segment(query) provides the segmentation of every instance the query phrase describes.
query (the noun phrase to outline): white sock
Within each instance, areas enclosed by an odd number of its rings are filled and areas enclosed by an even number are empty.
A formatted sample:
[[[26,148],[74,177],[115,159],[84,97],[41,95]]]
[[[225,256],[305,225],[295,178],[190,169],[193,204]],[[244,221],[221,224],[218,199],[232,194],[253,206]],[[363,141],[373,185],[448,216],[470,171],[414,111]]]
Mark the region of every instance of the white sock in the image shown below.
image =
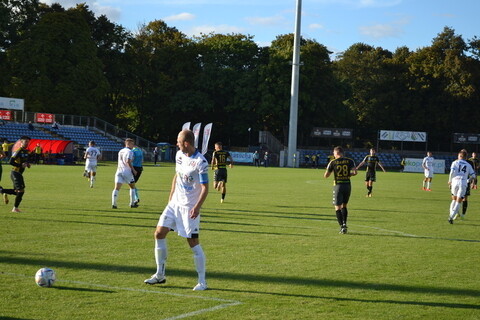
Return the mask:
[[[162,279],[165,275],[165,264],[167,256],[167,252],[166,239],[156,239],[155,256],[155,258],[157,266],[156,277]]]
[[[201,246],[202,245],[196,245],[195,247],[191,248],[194,254],[193,256],[197,273],[198,273],[198,283],[202,283],[205,284],[206,282],[205,276],[206,270],[206,260],[205,255]]]
[[[135,197],[135,189],[130,189],[130,205],[134,205]]]
[[[450,206],[450,214],[453,212],[454,206],[456,202],[455,200],[452,200]]]
[[[430,184],[432,183],[429,182],[428,181],[426,185],[428,186],[425,188],[430,189]]]
[[[138,188],[135,188],[135,201],[139,201],[139,195]]]
[[[95,181],[95,176],[92,176],[90,180],[90,185],[93,186]]]
[[[450,214],[450,219],[454,219],[454,218],[457,213],[460,206],[460,203],[456,201],[455,202],[455,203],[453,207],[453,209]]]
[[[117,205],[118,190],[114,189],[112,193],[112,205],[115,206]]]

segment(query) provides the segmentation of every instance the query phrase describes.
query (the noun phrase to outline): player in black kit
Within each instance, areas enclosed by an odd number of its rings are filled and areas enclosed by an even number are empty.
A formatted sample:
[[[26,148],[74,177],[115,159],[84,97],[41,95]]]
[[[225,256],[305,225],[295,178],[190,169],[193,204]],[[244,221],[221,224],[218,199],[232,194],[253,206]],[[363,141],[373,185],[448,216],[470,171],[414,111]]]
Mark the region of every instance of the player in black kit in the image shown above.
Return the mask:
[[[347,233],[347,221],[348,213],[347,206],[351,193],[351,184],[350,177],[355,176],[357,172],[354,161],[349,158],[343,157],[343,151],[342,147],[338,146],[334,148],[333,153],[335,159],[329,162],[324,177],[328,178],[333,171],[334,175],[333,204],[335,208],[337,220],[340,226],[340,233],[343,234]]]
[[[367,193],[367,197],[371,197],[372,196],[373,184],[376,180],[376,169],[377,163],[383,171],[383,172],[387,172],[386,171],[380,162],[378,157],[376,154],[376,150],[373,148],[370,149],[370,154],[366,156],[362,162],[356,167],[357,171],[365,162],[367,165],[365,183],[368,191]]]

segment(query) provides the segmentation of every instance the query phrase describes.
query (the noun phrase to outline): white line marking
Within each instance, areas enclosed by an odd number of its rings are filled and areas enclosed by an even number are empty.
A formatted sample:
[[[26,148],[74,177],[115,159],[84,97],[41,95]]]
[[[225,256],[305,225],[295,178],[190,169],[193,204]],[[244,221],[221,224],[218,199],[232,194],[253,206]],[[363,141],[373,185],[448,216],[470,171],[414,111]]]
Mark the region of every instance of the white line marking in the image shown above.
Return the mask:
[[[201,296],[175,293],[159,291],[143,289],[127,288],[106,285],[90,283],[78,281],[57,279],[57,282],[63,282],[107,289],[121,290],[133,292],[153,293],[166,295],[185,298],[190,298],[213,301],[222,302],[222,304],[209,308],[193,311],[188,313],[182,314],[176,316],[163,319],[164,320],[170,320],[181,319],[201,314],[218,310],[233,306],[242,304],[242,302],[234,300],[229,300],[218,298],[207,297]],[[5,275],[28,278],[35,278],[32,276],[28,276],[23,274],[19,274],[4,272],[0,272],[0,275]]]

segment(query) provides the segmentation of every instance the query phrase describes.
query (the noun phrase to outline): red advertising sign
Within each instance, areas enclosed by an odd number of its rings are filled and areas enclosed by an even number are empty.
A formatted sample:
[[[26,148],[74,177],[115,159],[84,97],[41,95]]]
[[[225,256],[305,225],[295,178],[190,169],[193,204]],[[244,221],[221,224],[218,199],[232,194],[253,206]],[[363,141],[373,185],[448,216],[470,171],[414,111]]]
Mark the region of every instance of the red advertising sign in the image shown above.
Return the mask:
[[[11,111],[7,110],[0,110],[0,119],[5,120],[12,120],[12,118]]]
[[[38,123],[53,123],[55,118],[54,114],[44,113],[36,113],[35,116],[35,121]]]

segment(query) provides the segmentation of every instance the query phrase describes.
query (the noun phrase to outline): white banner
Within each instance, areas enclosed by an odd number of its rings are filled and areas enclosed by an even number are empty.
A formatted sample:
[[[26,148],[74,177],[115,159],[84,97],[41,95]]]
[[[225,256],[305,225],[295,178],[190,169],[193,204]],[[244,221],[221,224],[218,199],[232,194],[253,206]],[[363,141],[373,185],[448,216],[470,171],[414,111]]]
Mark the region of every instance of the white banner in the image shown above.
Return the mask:
[[[234,161],[234,163],[253,163],[253,153],[243,152],[229,152],[232,157]]]
[[[24,99],[10,98],[4,97],[0,97],[0,109],[5,109],[24,110]]]
[[[398,131],[382,130],[380,132],[380,140],[395,141],[418,142],[426,142],[427,137],[427,133],[425,132]]]
[[[208,123],[204,128],[203,136],[202,153],[204,155],[207,153],[208,149],[208,145],[211,133],[213,123]]]
[[[201,125],[201,123],[196,123],[198,124],[195,124],[193,128],[193,132],[195,137],[195,141],[194,145],[197,150],[198,146],[198,143],[200,131]]]
[[[183,130],[190,130],[190,128],[191,122],[187,122],[183,124],[182,129]]]
[[[404,172],[424,172],[424,170],[422,166],[423,159],[407,158],[405,160]],[[445,160],[434,160],[433,166],[434,168],[434,173],[445,173]]]

